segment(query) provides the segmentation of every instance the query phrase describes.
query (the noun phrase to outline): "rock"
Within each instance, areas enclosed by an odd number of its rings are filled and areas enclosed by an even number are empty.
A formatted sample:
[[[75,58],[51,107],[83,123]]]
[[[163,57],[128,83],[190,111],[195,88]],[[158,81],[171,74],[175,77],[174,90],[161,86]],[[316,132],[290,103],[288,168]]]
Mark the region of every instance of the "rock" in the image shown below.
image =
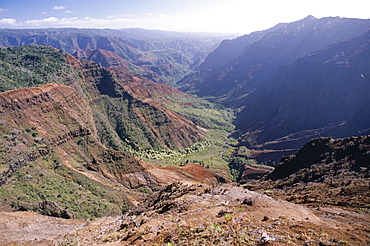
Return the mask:
[[[262,220],[262,221],[266,221],[269,220],[269,217],[265,216],[264,217]]]
[[[55,202],[46,200],[47,201],[42,202],[38,204],[39,208],[41,214],[50,216],[63,218],[68,219],[73,219],[74,217],[73,213],[70,211],[66,209],[63,209],[60,207]]]
[[[261,243],[266,244],[272,241],[275,241],[276,239],[272,237],[269,236],[269,234],[268,236],[266,232],[264,232],[263,231],[262,236],[260,240]]]
[[[254,202],[254,198],[250,197],[246,198],[245,198],[242,203],[243,204],[250,206],[253,206]]]

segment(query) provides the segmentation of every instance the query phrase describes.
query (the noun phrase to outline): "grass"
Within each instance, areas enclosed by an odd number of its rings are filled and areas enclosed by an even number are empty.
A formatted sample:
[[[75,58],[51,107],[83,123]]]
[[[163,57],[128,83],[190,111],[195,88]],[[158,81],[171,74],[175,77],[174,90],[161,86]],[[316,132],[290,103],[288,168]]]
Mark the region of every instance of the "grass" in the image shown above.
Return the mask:
[[[307,229],[304,223],[298,224],[286,219],[284,223],[278,222],[285,219],[272,220],[267,222],[263,222],[251,218],[247,218],[227,213],[224,220],[211,221],[207,223],[203,222],[196,226],[177,226],[177,229],[172,231],[166,239],[163,245],[272,245],[301,245],[305,242],[308,244],[320,242],[329,242],[334,241],[332,237],[327,230],[325,231],[321,228]],[[263,235],[268,235],[269,239],[266,241],[263,240]],[[345,244],[343,240],[338,240],[341,244]],[[327,245],[335,245],[333,244],[324,244]]]
[[[220,157],[227,147],[224,142],[224,140],[227,136],[228,132],[220,130],[209,130],[207,136],[208,140],[204,141],[202,145],[198,148],[194,148],[190,147],[191,151],[187,151],[186,149],[180,150],[168,150],[170,154],[166,155],[164,154],[159,158],[148,158],[149,156],[143,157],[144,160],[161,166],[172,165],[183,165],[187,163],[198,163],[210,167],[223,168],[227,167],[227,161]],[[195,146],[199,145],[199,143],[196,143]]]
[[[170,109],[175,112],[188,118],[193,120],[197,124],[207,129],[215,129],[224,130],[228,132],[232,132],[235,126],[231,123],[235,118],[234,112],[230,109],[220,106],[199,98],[193,95],[194,96],[188,97],[179,98],[175,101],[169,99],[171,102]]]
[[[13,206],[14,209],[25,209],[25,205],[29,209],[37,211],[37,204],[46,200],[55,202],[63,209],[71,210],[75,218],[93,218],[111,215],[118,215],[122,213],[122,209],[127,203],[124,193],[112,189],[86,177],[86,176],[69,169],[60,163],[59,157],[51,150],[48,154],[34,161],[29,162],[12,175],[4,185],[0,186],[0,200],[4,205]]]

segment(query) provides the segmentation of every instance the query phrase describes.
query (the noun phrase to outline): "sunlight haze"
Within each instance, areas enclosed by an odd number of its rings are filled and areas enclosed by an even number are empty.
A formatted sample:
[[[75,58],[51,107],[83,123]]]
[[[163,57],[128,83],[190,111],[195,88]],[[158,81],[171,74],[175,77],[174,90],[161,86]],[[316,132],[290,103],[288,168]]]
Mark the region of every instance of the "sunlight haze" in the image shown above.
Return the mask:
[[[291,0],[275,1],[268,0],[256,1],[234,0],[190,0],[186,1],[174,0],[108,0],[104,1],[90,0],[69,0],[49,1],[37,0],[33,1],[23,0],[3,0],[0,4],[0,28],[57,28],[62,27],[91,28],[111,28],[115,29],[132,27],[173,31],[202,32],[243,33],[267,29],[281,22],[291,22],[312,15],[318,18],[332,16],[368,19],[369,15],[366,0],[352,0],[350,6],[347,2],[331,0],[327,1],[295,1]]]

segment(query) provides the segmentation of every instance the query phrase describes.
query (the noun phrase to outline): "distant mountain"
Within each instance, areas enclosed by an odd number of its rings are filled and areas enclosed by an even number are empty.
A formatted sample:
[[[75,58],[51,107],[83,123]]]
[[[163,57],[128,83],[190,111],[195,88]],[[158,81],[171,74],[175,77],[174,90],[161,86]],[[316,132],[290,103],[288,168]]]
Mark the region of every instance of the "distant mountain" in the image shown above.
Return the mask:
[[[191,33],[181,33],[160,31],[141,29],[122,29],[118,30],[110,29],[83,29],[68,28],[64,29],[26,29],[22,30],[0,29],[0,46],[7,47],[27,45],[31,44],[48,45],[84,59],[90,59],[104,66],[115,64],[111,59],[110,62],[105,61],[104,55],[108,55],[108,52],[113,52],[119,57],[124,59],[132,66],[128,67],[133,71],[161,83],[172,83],[176,80],[181,78],[190,72],[189,68],[194,62],[199,65],[199,59],[204,59],[207,54],[214,49],[225,36],[213,34]],[[100,51],[100,56],[91,56],[84,54],[94,52]],[[137,70],[137,66],[144,68]]]
[[[250,45],[264,37],[267,33],[271,32],[280,28],[281,24],[271,28],[263,31],[259,31],[248,34],[232,39],[223,40],[219,46],[206,57],[204,62],[200,66],[200,70],[204,71],[209,70],[217,69],[221,69],[229,62],[243,54],[245,48]]]
[[[240,105],[235,100],[246,95],[255,89],[281,67],[282,65],[290,63],[313,52],[324,48],[331,44],[351,39],[365,33],[370,27],[370,20],[349,19],[336,17],[332,17],[317,19],[311,15],[303,19],[295,22],[279,24],[272,28],[264,31],[256,32],[238,38],[233,40],[223,41],[219,47],[208,55],[204,63],[201,64],[199,74],[192,75],[178,82],[178,85],[186,89],[195,91],[198,95],[220,97],[234,105]]]
[[[336,44],[303,58],[299,59],[293,64],[282,67],[271,79],[267,81],[265,86],[257,89],[247,97],[243,98],[243,105],[249,105],[240,112],[237,125],[245,132],[250,132],[244,136],[245,140],[252,137],[257,143],[269,141],[296,133],[302,132],[302,137],[316,135],[342,137],[346,137],[359,134],[363,131],[370,131],[370,117],[367,109],[370,105],[369,95],[370,91],[370,31],[349,41]],[[296,138],[293,134],[290,138]]]
[[[369,105],[370,85],[369,41],[370,20],[351,19],[332,17],[318,19],[311,16],[296,22],[278,25],[265,31],[257,32],[224,42],[206,58],[200,66],[200,70],[182,79],[178,84],[184,91],[191,91],[239,110],[236,120],[237,129],[242,136],[241,144],[267,150],[276,150],[280,153],[291,153],[313,137],[325,136],[346,137],[358,134],[366,134],[370,128]],[[274,162],[279,161],[279,155],[265,152],[260,154],[274,156]],[[259,159],[267,159],[259,155]]]

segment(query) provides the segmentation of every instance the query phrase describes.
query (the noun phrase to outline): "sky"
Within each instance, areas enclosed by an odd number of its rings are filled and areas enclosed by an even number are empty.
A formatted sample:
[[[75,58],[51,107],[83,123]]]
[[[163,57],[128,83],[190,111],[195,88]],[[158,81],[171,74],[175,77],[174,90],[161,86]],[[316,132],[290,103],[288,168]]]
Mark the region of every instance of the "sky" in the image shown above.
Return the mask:
[[[247,34],[254,31],[264,30],[280,23],[292,22],[312,15],[318,18],[334,16],[366,19],[370,19],[370,2],[366,0],[354,0],[348,1],[334,0],[211,0],[0,0],[0,28],[61,28],[65,27],[88,28],[111,28],[115,29],[136,27],[150,29],[187,32],[211,32]]]

